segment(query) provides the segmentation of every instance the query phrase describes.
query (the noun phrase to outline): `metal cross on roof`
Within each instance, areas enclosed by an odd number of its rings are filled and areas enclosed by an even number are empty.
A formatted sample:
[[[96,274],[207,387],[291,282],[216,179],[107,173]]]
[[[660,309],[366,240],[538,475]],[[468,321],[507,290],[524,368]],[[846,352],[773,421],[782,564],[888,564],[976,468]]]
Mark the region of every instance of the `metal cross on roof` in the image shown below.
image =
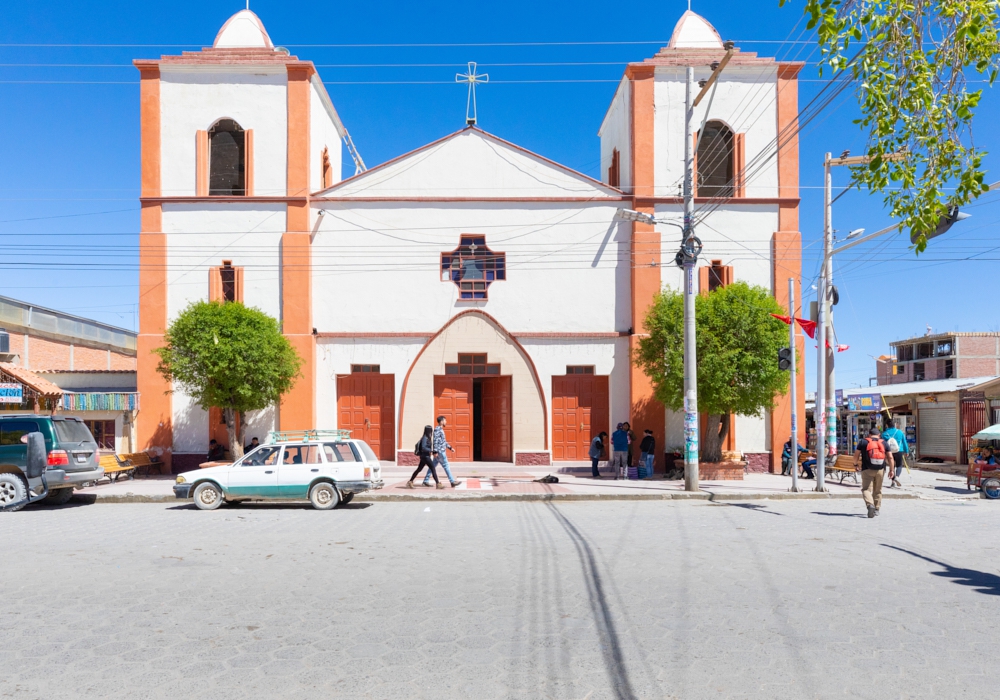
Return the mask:
[[[477,62],[468,62],[468,69],[466,74],[456,74],[456,82],[461,83],[468,83],[468,90],[466,120],[467,125],[474,125],[477,123],[476,94],[475,88],[477,84],[489,82],[489,74],[476,74]]]

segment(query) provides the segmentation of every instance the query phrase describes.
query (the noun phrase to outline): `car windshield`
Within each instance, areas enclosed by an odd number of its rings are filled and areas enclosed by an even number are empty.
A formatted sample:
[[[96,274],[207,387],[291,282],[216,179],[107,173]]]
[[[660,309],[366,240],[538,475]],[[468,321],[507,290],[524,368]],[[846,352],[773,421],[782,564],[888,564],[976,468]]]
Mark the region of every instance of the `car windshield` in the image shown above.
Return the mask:
[[[53,420],[53,423],[57,437],[60,442],[94,442],[94,439],[86,425],[82,422],[78,420],[63,419],[65,420]]]

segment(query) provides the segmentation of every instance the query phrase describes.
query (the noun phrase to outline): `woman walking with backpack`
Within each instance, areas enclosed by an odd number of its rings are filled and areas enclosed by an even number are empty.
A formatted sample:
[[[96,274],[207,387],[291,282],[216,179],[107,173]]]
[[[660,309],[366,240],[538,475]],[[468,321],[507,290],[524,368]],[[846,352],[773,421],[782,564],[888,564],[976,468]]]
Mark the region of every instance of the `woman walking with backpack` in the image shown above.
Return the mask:
[[[431,425],[425,426],[423,435],[415,448],[415,454],[419,455],[419,464],[406,484],[406,488],[414,488],[413,481],[425,467],[427,467],[436,484],[436,488],[441,489],[445,487],[440,483],[432,457],[434,453],[433,448],[433,429]]]

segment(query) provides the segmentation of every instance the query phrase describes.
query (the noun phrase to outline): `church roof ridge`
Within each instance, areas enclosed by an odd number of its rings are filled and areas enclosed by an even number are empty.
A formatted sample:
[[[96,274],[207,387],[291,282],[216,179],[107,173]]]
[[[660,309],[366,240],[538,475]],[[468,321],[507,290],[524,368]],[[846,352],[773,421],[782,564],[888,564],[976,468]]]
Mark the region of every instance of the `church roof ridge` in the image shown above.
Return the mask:
[[[243,48],[247,47],[264,48],[275,48],[259,17],[248,8],[239,11],[230,17],[220,29],[213,43],[213,48]]]
[[[544,162],[558,169],[569,173],[603,189],[610,190],[614,193],[624,194],[621,190],[594,178],[484,130],[474,125],[468,125],[454,132],[450,133],[424,145],[406,152],[337,183],[328,188],[312,194],[311,197],[321,197],[354,182],[363,177],[385,169],[395,163],[439,145],[447,141],[466,133],[474,133],[499,143]]]

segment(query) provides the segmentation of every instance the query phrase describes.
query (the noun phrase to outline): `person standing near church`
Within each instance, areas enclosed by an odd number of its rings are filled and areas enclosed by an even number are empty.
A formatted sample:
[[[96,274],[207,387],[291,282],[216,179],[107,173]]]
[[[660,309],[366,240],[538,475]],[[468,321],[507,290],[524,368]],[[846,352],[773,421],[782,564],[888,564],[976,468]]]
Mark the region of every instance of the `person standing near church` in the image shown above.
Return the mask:
[[[447,424],[447,420],[445,416],[441,415],[436,418],[437,425],[434,429],[433,436],[433,448],[436,453],[434,460],[435,465],[442,466],[453,488],[461,484],[461,481],[454,479],[450,470],[448,459],[446,454],[449,450],[454,452],[454,448],[448,443],[445,435],[444,428]],[[423,481],[423,486],[429,487],[430,483],[431,473],[428,471]]]
[[[652,430],[645,428],[643,440],[640,442],[641,460],[641,466],[645,467],[646,478],[651,478],[653,474],[653,470],[655,457],[655,441]]]
[[[592,464],[592,476],[596,479],[600,479],[599,466],[599,462],[604,450],[604,443],[608,436],[606,432],[602,432],[593,438],[589,450],[589,454]]]
[[[623,430],[623,423],[618,423],[616,431],[611,435],[612,447],[612,464],[615,474],[615,480],[627,478],[627,459],[630,445],[627,431]]]

